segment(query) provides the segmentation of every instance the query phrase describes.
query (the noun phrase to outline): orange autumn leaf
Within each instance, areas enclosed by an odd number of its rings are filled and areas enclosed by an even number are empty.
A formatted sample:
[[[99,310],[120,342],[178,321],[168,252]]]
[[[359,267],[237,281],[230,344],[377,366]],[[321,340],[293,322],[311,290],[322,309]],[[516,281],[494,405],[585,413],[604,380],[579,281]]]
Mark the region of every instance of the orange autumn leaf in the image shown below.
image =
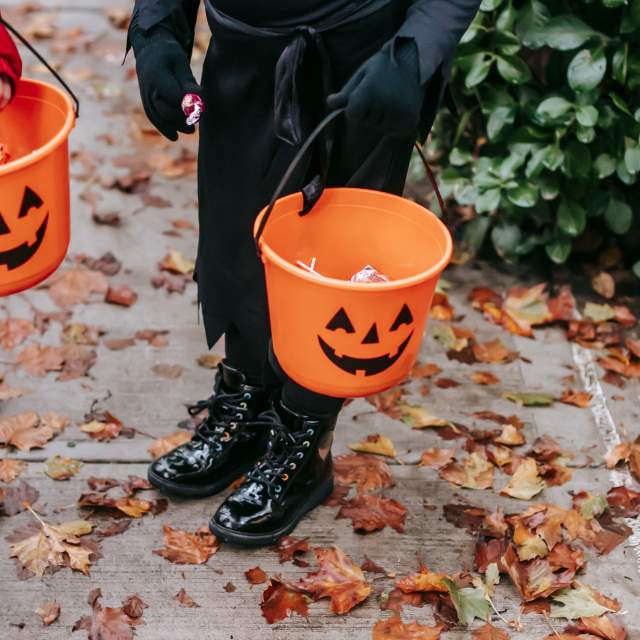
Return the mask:
[[[343,504],[337,514],[335,519],[350,518],[355,531],[364,532],[371,532],[381,530],[388,525],[400,533],[404,532],[405,521],[407,510],[402,504],[395,500],[379,495],[366,494],[357,496]]]
[[[437,365],[433,363],[424,363],[420,364],[415,364],[411,372],[411,375],[416,378],[429,378],[442,372],[442,369]]]
[[[252,585],[261,584],[266,582],[268,578],[266,573],[258,566],[253,568],[245,571],[245,576],[248,582]]]
[[[161,556],[173,563],[180,564],[205,564],[211,556],[219,550],[220,542],[205,526],[192,533],[182,530],[176,529],[164,524],[163,529],[165,548],[152,550],[154,554]]]
[[[448,593],[448,589],[446,585],[442,580],[449,577],[445,574],[431,572],[426,566],[421,566],[419,572],[414,574],[409,575],[396,581],[395,586],[404,593],[427,592],[435,592]]]
[[[440,477],[459,486],[472,489],[490,489],[493,485],[494,467],[485,456],[477,452],[472,452],[466,459],[461,462],[452,462],[443,467],[439,471]]]
[[[627,632],[621,623],[610,614],[598,617],[581,617],[575,626],[571,625],[570,629],[575,631],[593,634],[600,638],[608,640],[626,640],[627,636]]]
[[[515,287],[509,290],[504,302],[504,309],[517,323],[523,327],[528,327],[545,324],[551,321],[553,317],[547,302],[548,297],[546,293],[546,283],[541,283],[530,288],[520,287]]]
[[[455,459],[456,448],[431,448],[423,451],[419,465],[435,469],[439,469],[445,466]]]
[[[476,629],[472,632],[472,640],[509,640],[510,636],[507,632],[499,629],[488,623],[480,628]]]
[[[433,627],[428,627],[417,622],[404,623],[399,616],[395,616],[385,620],[380,620],[375,623],[372,633],[372,640],[439,640],[442,631],[445,627],[440,625]]]
[[[436,320],[447,321],[451,320],[454,315],[454,309],[449,303],[447,294],[442,292],[435,292],[430,313],[432,318]]]
[[[36,412],[31,411],[21,414],[0,418],[0,447],[13,446],[21,451],[28,451],[33,448],[41,448],[50,440],[55,436],[56,430],[41,420]]]
[[[13,482],[24,470],[27,466],[26,462],[19,460],[5,458],[0,460],[0,481],[7,484]]]
[[[520,430],[510,424],[503,425],[501,434],[493,439],[494,443],[510,446],[519,446],[525,443],[526,439]]]
[[[536,460],[532,458],[525,458],[523,462],[519,465],[514,474],[508,483],[501,491],[501,495],[506,495],[523,500],[529,500],[538,494],[545,488],[545,484],[539,473],[539,469]]]
[[[499,378],[492,373],[488,371],[477,371],[472,374],[472,380],[475,384],[482,385],[490,385],[497,384],[500,382]]]
[[[363,453],[367,453],[389,457],[396,457],[397,454],[392,441],[388,437],[377,434],[371,434],[364,440],[360,442],[348,445],[349,448],[354,451]]]
[[[350,454],[335,457],[334,462],[334,477],[337,484],[346,485],[355,484],[359,494],[368,492],[377,489],[390,487],[394,484],[389,467],[383,460],[376,456],[360,454]]]
[[[298,591],[293,589],[279,580],[272,578],[269,583],[262,596],[261,607],[262,615],[270,625],[291,616],[294,611],[304,617],[308,617],[308,600],[306,596]]]
[[[345,614],[368,597],[372,590],[371,585],[367,582],[361,570],[339,547],[335,546],[330,548],[318,548],[314,550],[317,560],[320,566],[318,571],[309,574],[298,583],[298,587],[312,596],[314,600],[325,598],[330,598],[332,612],[339,615]]]
[[[193,433],[188,431],[180,430],[166,436],[155,439],[148,448],[148,451],[151,455],[153,459],[159,458],[180,445],[185,443],[191,440]]]
[[[57,305],[63,307],[88,302],[93,293],[104,295],[108,288],[108,280],[102,272],[77,268],[62,269],[57,272],[44,285],[48,290],[49,295]]]
[[[10,351],[14,348],[19,345],[30,335],[37,330],[31,321],[25,319],[8,317],[0,322],[0,348],[6,351]]]
[[[494,364],[506,363],[512,361],[518,357],[518,352],[509,351],[499,338],[483,343],[474,343],[472,346],[473,353],[476,359],[480,362]]]
[[[592,394],[582,391],[575,391],[571,389],[565,389],[559,400],[564,403],[574,405],[581,408],[585,408],[590,406],[592,398]]]
[[[61,609],[59,604],[55,600],[53,601],[46,602],[36,609],[35,613],[40,616],[44,625],[47,626],[51,624],[57,620],[60,614]]]
[[[274,549],[278,554],[280,563],[282,563],[293,560],[297,554],[304,554],[310,550],[310,546],[307,538],[298,538],[291,536],[284,536],[278,540],[278,542]]]

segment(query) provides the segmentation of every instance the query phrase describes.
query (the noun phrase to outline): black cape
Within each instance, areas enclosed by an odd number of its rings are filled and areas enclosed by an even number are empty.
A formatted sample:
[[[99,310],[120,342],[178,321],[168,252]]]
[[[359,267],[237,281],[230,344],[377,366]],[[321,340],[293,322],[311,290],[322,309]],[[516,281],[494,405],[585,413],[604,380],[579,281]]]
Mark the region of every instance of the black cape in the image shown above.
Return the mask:
[[[198,171],[199,239],[195,273],[209,347],[232,325],[247,332],[261,326],[268,332],[268,316],[263,270],[253,245],[252,228],[255,217],[268,202],[301,143],[326,112],[326,95],[339,89],[365,60],[382,48],[392,52],[397,38],[414,38],[419,52],[420,77],[426,89],[420,129],[412,138],[392,136],[339,119],[332,132],[330,152],[325,139],[287,183],[286,194],[307,188],[311,207],[319,185],[363,187],[401,194],[415,137],[424,139],[431,127],[450,73],[455,47],[478,9],[481,0],[365,0],[332,16],[322,24],[300,25],[296,28],[268,28],[243,23],[216,10],[210,0],[205,0],[206,15],[213,34],[205,60],[201,84],[206,107],[201,121]],[[190,55],[199,0],[135,0],[131,26],[146,30],[171,15],[185,49]]]

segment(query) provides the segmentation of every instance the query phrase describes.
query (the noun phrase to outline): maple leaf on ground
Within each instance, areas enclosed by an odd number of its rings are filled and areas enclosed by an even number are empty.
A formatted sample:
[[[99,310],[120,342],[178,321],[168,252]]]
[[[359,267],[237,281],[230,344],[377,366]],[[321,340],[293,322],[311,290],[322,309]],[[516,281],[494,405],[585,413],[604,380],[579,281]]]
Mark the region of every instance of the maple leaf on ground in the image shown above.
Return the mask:
[[[159,270],[182,275],[185,275],[193,272],[196,263],[192,260],[186,259],[181,252],[174,250],[170,250],[169,252],[158,265]]]
[[[519,446],[525,443],[526,441],[525,437],[522,432],[511,424],[504,425],[501,433],[492,439],[495,443],[510,446]]]
[[[104,508],[110,510],[116,510],[132,518],[139,518],[153,510],[154,505],[151,501],[143,500],[126,496],[116,498],[108,496],[103,493],[83,493],[78,500],[78,506],[83,507]]]
[[[584,392],[575,391],[567,388],[559,399],[562,403],[574,405],[581,408],[586,408],[590,406],[592,398],[592,394],[582,391]]]
[[[404,593],[399,589],[395,588],[387,594],[383,593],[380,599],[380,609],[383,611],[391,611],[399,615],[402,613],[404,606],[422,607],[425,603],[423,599],[423,594],[419,592]]]
[[[28,464],[24,461],[6,458],[0,459],[0,482],[6,483],[10,483],[18,477],[26,468]]]
[[[475,384],[482,385],[490,385],[497,384],[500,382],[499,378],[489,371],[482,370],[472,373],[472,380]]]
[[[80,429],[83,433],[87,433],[90,438],[100,441],[115,439],[119,436],[123,428],[123,423],[109,412],[105,412],[101,420],[93,419],[80,425]]]
[[[451,462],[455,459],[456,449],[454,448],[431,448],[423,451],[419,465],[424,466],[438,470]]]
[[[88,575],[91,562],[96,558],[96,550],[86,546],[81,537],[91,533],[93,526],[90,522],[83,520],[73,521],[55,525],[46,524],[30,507],[28,509],[38,522],[39,526],[34,534],[31,526],[15,532],[7,540],[12,543],[10,557],[16,557],[22,566],[37,576],[42,577],[46,572],[61,567],[68,567]]]
[[[403,578],[398,579],[395,584],[396,588],[405,593],[428,592],[434,592],[448,593],[448,588],[444,579],[449,577],[445,574],[432,572],[425,566],[421,566],[418,573],[411,574]]]
[[[411,371],[411,376],[417,378],[429,378],[442,372],[442,369],[437,365],[433,363],[417,363]]]
[[[304,617],[308,617],[308,598],[303,594],[277,579],[272,578],[262,595],[261,606],[262,615],[270,625],[291,616],[294,611]]]
[[[604,496],[594,495],[587,491],[582,491],[573,495],[573,506],[585,520],[589,520],[595,517],[601,516],[604,513],[608,506],[607,500]]]
[[[44,446],[48,441],[52,439],[56,432],[49,426],[43,423],[35,411],[28,412],[0,419],[0,446],[7,446],[11,445],[22,451],[28,451],[33,448],[39,448]]]
[[[290,536],[284,536],[279,539],[277,545],[273,547],[278,554],[280,563],[282,563],[293,560],[297,554],[304,554],[310,550],[310,546],[307,538],[297,538]]]
[[[619,486],[609,490],[607,494],[607,501],[610,509],[613,515],[625,517],[634,518],[640,515],[640,492],[635,491],[624,486]]]
[[[489,364],[501,364],[511,362],[519,357],[519,352],[509,351],[499,338],[485,343],[474,343],[472,346],[473,353],[477,361]]]
[[[334,466],[333,470],[336,483],[343,485],[355,484],[358,494],[369,492],[376,489],[392,487],[394,483],[389,467],[383,460],[376,456],[361,454],[338,455],[334,460]]]
[[[510,424],[519,429],[524,427],[526,424],[515,415],[508,416],[504,416],[491,411],[478,411],[471,414],[473,418],[495,422],[498,424],[503,425]]]
[[[100,588],[91,591],[88,598],[88,602],[93,610],[92,615],[84,616],[75,622],[72,628],[72,632],[79,630],[86,630],[88,640],[134,640],[133,627],[144,623],[141,610],[139,616],[132,616],[131,613],[138,613],[127,606],[131,599],[124,600],[121,607],[102,607],[99,601],[102,596]],[[129,610],[128,614],[125,609]]]
[[[469,587],[461,588],[452,580],[444,577],[443,581],[448,589],[458,616],[458,621],[462,624],[470,624],[476,618],[486,621],[490,614],[490,605],[483,591],[476,587]]]
[[[452,426],[451,422],[445,419],[433,415],[424,407],[419,405],[415,406],[404,404],[399,407],[402,414],[402,420],[413,428],[417,429]]]
[[[319,570],[309,574],[299,582],[296,586],[308,593],[316,600],[323,598],[330,598],[332,612],[339,615],[345,614],[368,597],[373,589],[366,580],[362,571],[339,547],[335,546],[330,548],[315,548],[314,552],[319,565]]]
[[[613,468],[623,461],[628,464],[630,470],[636,480],[640,481],[640,437],[633,442],[624,442],[616,446],[606,454],[604,458],[608,468]]]
[[[507,632],[499,629],[488,623],[487,623],[480,628],[476,629],[472,632],[472,640],[509,640],[510,636]]]
[[[248,582],[252,585],[261,584],[266,582],[268,578],[266,573],[258,566],[253,568],[245,571],[245,576]]]
[[[454,310],[449,301],[446,293],[437,291],[434,295],[430,312],[430,317],[436,320],[447,321],[452,319],[454,315]]]
[[[33,342],[20,352],[16,359],[16,363],[31,375],[41,377],[45,376],[49,371],[61,371],[64,363],[64,356],[62,351],[62,347],[48,346],[43,346],[37,342]]]
[[[548,297],[546,293],[546,283],[541,283],[530,288],[520,287],[515,287],[509,290],[504,302],[503,309],[512,321],[526,334],[531,334],[531,327],[546,324],[553,320],[553,315],[548,305]],[[510,330],[512,330],[508,322],[503,321],[503,325]],[[517,330],[512,332],[519,333]]]
[[[0,348],[6,351],[10,351],[14,348],[19,345],[30,335],[36,331],[36,327],[29,320],[18,318],[6,318],[0,322]]]
[[[602,595],[594,588],[576,581],[571,588],[564,589],[553,594],[552,598],[553,602],[551,606],[550,616],[571,619],[576,619],[586,617],[597,617],[609,612],[617,612],[620,608],[619,603]]]
[[[59,455],[55,455],[47,460],[45,464],[45,473],[53,479],[59,481],[66,480],[76,475],[82,466],[82,462],[68,457],[63,457]]]
[[[395,616],[385,620],[380,620],[375,623],[372,632],[372,640],[439,640],[442,631],[445,627],[441,625],[433,627],[428,627],[417,622],[404,623],[399,616]]]
[[[490,489],[493,485],[494,467],[485,456],[478,452],[474,452],[461,462],[452,462],[443,467],[439,471],[440,477],[462,487],[473,489]]]
[[[33,504],[39,499],[39,491],[25,481],[21,479],[17,486],[0,487],[0,513],[4,513],[8,516],[13,516],[25,510],[27,504]]]
[[[357,452],[374,454],[394,458],[397,454],[392,441],[388,437],[377,434],[374,434],[367,436],[365,440],[354,444],[349,444],[348,447],[352,450]]]
[[[88,270],[77,268],[62,269],[55,273],[43,286],[48,289],[49,295],[58,306],[63,307],[88,302],[93,293],[104,295],[108,288],[108,281],[105,275],[99,271]]]
[[[44,625],[47,626],[51,624],[57,620],[60,614],[61,609],[59,604],[55,601],[46,602],[36,609],[35,613],[40,616],[42,620]]]
[[[507,495],[522,500],[530,500],[541,492],[545,488],[545,484],[539,474],[539,470],[536,460],[532,458],[526,458],[519,466],[506,486],[499,492],[503,495]]]
[[[407,510],[402,504],[395,500],[379,495],[366,494],[357,496],[343,504],[337,514],[335,519],[350,518],[355,531],[362,532],[371,532],[381,530],[388,525],[400,533],[404,532],[405,521]]]
[[[191,440],[193,433],[188,431],[180,430],[166,436],[155,439],[147,449],[154,460],[164,455],[179,446]]]
[[[569,625],[564,631],[577,634],[580,633],[591,633],[598,637],[607,640],[626,640],[627,633],[623,625],[610,614],[597,617],[581,617],[575,625]]]
[[[173,598],[182,606],[189,608],[198,608],[199,606],[187,593],[184,588],[181,588],[178,593]]]
[[[163,531],[165,548],[153,550],[154,554],[161,556],[173,563],[182,564],[205,564],[211,556],[217,552],[220,546],[218,539],[205,527],[198,529],[193,533],[163,525]]]

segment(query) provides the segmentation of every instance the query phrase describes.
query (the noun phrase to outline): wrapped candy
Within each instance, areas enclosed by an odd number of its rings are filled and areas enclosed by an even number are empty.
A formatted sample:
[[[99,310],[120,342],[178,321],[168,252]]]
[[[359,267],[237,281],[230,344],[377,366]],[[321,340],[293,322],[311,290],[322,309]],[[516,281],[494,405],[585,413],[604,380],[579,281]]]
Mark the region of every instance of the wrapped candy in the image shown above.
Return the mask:
[[[389,278],[385,275],[380,273],[371,265],[367,265],[351,277],[350,282],[357,283],[368,283],[389,282]]]
[[[0,143],[0,165],[7,164],[11,159],[11,155],[9,151],[8,147],[6,144]]]
[[[204,102],[198,94],[192,93],[187,93],[183,98],[181,105],[183,113],[187,116],[186,120],[186,124],[190,126],[194,125],[198,123],[205,108]]]

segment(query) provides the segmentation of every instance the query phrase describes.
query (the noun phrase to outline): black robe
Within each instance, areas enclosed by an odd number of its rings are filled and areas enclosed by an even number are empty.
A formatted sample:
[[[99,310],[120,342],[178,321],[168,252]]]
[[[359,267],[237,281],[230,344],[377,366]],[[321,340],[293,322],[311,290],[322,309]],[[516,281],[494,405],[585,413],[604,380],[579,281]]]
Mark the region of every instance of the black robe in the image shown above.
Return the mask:
[[[200,231],[195,273],[209,347],[233,324],[241,332],[268,331],[268,314],[262,266],[256,254],[252,236],[253,219],[266,204],[304,138],[326,112],[325,96],[339,89],[365,60],[382,48],[394,47],[396,38],[413,38],[417,46],[421,79],[426,91],[419,132],[409,137],[388,136],[339,118],[331,135],[330,157],[324,140],[288,182],[286,193],[300,190],[319,174],[326,186],[353,186],[402,193],[415,137],[427,137],[450,74],[455,48],[478,8],[481,0],[364,0],[318,23],[279,28],[243,23],[216,10],[211,0],[204,1],[213,35],[205,60],[201,85],[206,108],[201,121],[198,172],[199,218]],[[190,55],[199,0],[135,0],[131,26],[146,30],[170,15],[178,25],[181,43]]]

